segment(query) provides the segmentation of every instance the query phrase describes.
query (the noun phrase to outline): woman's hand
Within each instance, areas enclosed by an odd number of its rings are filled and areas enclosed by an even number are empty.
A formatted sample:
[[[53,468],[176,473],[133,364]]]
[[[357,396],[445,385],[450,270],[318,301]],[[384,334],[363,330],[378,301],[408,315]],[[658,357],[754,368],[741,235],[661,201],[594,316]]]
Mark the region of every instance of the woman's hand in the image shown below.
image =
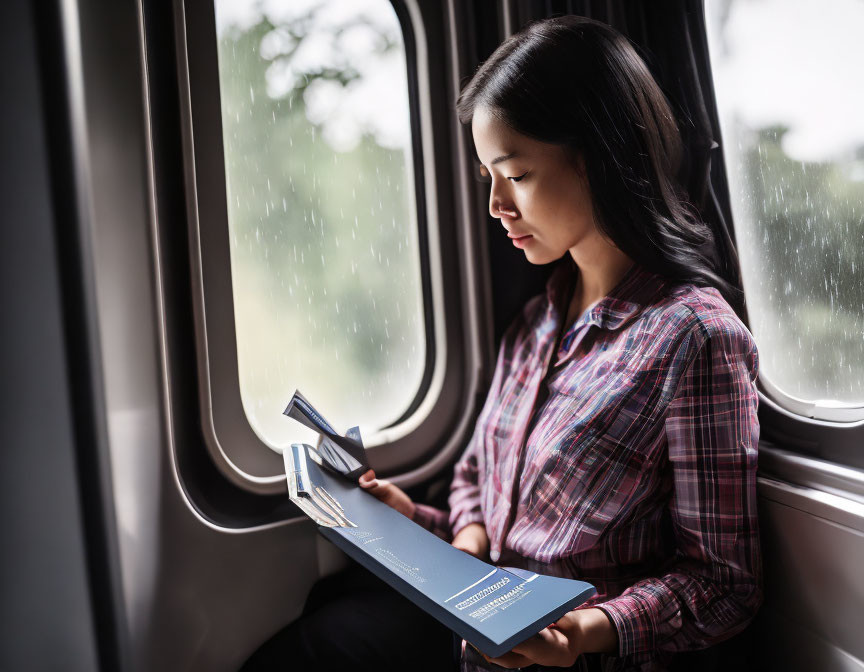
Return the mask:
[[[482,560],[487,559],[489,550],[490,543],[485,526],[481,523],[471,523],[462,528],[455,536],[450,544],[456,548],[472,555]]]
[[[488,661],[506,668],[525,667],[535,663],[548,666],[569,667],[574,664],[579,655],[586,653],[603,652],[612,653],[618,650],[617,632],[613,624],[602,610],[594,608],[571,611],[554,624],[516,646],[512,651],[497,658],[483,657]]]
[[[415,505],[408,495],[397,486],[387,480],[381,479],[376,479],[374,470],[370,469],[359,477],[358,482],[363,489],[369,492],[381,501],[410,519],[413,519],[415,509]]]

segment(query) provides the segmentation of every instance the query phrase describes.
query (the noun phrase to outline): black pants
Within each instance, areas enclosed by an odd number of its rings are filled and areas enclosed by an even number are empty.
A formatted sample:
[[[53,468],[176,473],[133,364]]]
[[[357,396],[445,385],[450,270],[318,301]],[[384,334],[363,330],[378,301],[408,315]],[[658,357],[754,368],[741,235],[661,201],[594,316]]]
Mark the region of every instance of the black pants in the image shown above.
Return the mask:
[[[336,670],[359,672],[367,670],[378,672],[413,670],[420,672],[452,672],[458,669],[457,646],[461,646],[461,637],[457,640],[451,631],[426,614],[407,599],[359,565],[353,563],[349,569],[321,580],[313,586],[300,619],[278,633],[263,645],[244,665],[241,672]]]
[[[300,618],[267,641],[244,665],[239,672],[292,672],[296,671],[395,672],[458,672],[462,640],[370,572],[352,561],[348,569],[320,580],[313,586]],[[599,672],[602,666],[598,655],[588,654],[569,670]],[[538,666],[529,666],[524,670],[537,670]],[[469,650],[469,659],[478,656]]]

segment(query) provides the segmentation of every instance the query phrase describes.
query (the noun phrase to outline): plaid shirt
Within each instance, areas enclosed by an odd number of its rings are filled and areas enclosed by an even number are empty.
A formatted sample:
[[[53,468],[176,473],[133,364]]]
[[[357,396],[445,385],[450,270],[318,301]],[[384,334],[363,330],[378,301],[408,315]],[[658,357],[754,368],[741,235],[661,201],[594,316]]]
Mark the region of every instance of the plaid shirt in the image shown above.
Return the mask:
[[[489,393],[468,446],[455,468],[447,512],[419,504],[414,520],[448,540],[470,522],[484,523],[490,540],[491,562],[592,582],[599,592],[587,605],[602,608],[618,630],[618,656],[603,656],[604,670],[663,670],[674,652],[707,647],[738,632],[751,620],[762,600],[756,490],[758,357],[754,339],[716,289],[675,283],[635,265],[609,294],[575,321],[554,352],[576,275],[571,266],[561,265],[552,273],[543,295],[532,298],[504,335]],[[462,670],[483,669],[484,660],[469,662],[463,654]]]

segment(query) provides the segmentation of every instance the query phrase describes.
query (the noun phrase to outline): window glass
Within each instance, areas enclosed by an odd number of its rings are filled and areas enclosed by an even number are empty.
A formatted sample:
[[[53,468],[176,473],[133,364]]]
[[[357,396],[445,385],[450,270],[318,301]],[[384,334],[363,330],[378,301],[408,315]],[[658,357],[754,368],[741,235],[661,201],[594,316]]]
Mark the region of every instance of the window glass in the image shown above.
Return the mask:
[[[266,443],[278,447],[309,438],[307,432],[281,414],[296,387],[340,430],[358,423],[366,436],[400,418],[416,396],[424,373],[426,349],[405,50],[399,21],[388,0],[298,1],[216,0],[216,14],[233,290],[241,397],[250,425]]]
[[[859,29],[864,23],[864,1],[838,0],[817,5],[801,0],[712,0],[706,4],[709,45],[737,238],[751,329],[759,346],[762,377],[788,396],[829,407],[864,406],[864,92],[860,74],[864,51]]]

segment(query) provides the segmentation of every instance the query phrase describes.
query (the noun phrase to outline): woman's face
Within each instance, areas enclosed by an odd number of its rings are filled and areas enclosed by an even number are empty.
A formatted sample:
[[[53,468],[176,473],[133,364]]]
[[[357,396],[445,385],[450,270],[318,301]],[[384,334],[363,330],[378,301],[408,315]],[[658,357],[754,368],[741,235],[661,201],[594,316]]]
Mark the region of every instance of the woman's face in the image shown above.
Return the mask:
[[[557,260],[584,240],[599,234],[593,218],[593,206],[584,171],[584,164],[577,165],[561,146],[540,142],[518,133],[491,115],[486,108],[478,108],[473,115],[472,132],[479,160],[491,176],[492,183],[489,208],[491,216],[499,219],[515,246],[524,250],[528,261],[534,264],[545,264]]]

